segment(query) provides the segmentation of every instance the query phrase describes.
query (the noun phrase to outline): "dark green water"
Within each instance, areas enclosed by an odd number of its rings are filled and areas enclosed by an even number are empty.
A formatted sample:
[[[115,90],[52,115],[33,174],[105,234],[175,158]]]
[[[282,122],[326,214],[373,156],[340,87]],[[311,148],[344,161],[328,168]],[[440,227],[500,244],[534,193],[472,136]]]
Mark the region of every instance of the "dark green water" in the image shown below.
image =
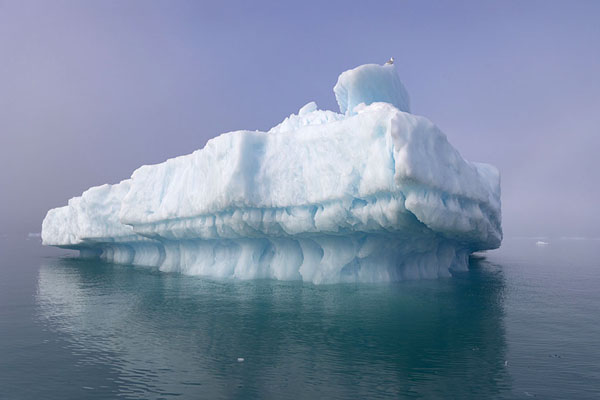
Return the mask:
[[[57,252],[41,248],[37,239],[0,237],[0,399],[33,399],[284,398],[474,398],[554,398],[573,399],[600,398],[600,240],[555,240],[545,247],[537,247],[532,239],[506,239],[502,249],[471,260],[471,270],[448,279],[373,285],[337,285],[317,286],[295,282],[259,281],[218,281],[56,256]]]

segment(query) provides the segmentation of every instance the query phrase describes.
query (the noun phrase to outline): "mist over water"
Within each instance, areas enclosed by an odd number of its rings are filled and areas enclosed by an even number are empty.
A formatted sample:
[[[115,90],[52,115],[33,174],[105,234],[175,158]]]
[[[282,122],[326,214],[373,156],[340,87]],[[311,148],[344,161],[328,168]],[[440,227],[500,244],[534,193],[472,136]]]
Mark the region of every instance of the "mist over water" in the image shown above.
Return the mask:
[[[508,240],[501,250],[471,258],[470,270],[447,279],[410,281],[393,284],[355,284],[315,285],[298,282],[215,280],[60,256],[41,248],[36,239],[2,242],[0,353],[0,397],[10,399],[35,398],[96,398],[119,397],[131,399],[190,397],[219,398],[345,398],[452,397],[461,398],[588,398],[599,394],[600,363],[599,295],[595,289],[600,281],[597,244],[590,241],[558,241],[539,248],[532,239]]]
[[[48,209],[62,205],[91,186],[118,182],[129,177],[136,168],[193,152],[217,134],[240,129],[267,130],[313,99],[323,109],[338,110],[332,88],[340,72],[364,63],[383,63],[394,55],[401,79],[411,95],[411,110],[437,124],[465,159],[497,165],[502,175],[503,228],[508,235],[600,236],[600,215],[597,211],[600,175],[597,160],[600,95],[599,1],[509,1],[497,2],[465,1],[458,3],[381,1],[377,4],[305,1],[293,10],[284,2],[165,2],[56,2],[34,1],[1,1],[0,6],[0,148],[1,232],[37,232]]]

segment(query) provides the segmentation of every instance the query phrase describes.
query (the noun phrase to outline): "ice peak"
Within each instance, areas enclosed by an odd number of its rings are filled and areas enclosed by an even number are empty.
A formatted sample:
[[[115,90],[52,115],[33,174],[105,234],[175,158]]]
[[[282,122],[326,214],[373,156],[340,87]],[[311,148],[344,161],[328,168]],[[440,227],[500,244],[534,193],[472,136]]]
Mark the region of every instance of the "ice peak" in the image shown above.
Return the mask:
[[[302,116],[310,113],[317,110],[317,106],[316,102],[312,101],[301,107],[298,113],[299,116]]]
[[[366,64],[344,72],[340,75],[334,88],[334,92],[341,112],[345,114],[354,114],[354,108],[359,104],[364,103],[367,105],[376,102],[384,102],[392,104],[401,111],[410,112],[409,99],[408,93],[400,80],[394,65],[385,63],[385,65],[370,64]]]

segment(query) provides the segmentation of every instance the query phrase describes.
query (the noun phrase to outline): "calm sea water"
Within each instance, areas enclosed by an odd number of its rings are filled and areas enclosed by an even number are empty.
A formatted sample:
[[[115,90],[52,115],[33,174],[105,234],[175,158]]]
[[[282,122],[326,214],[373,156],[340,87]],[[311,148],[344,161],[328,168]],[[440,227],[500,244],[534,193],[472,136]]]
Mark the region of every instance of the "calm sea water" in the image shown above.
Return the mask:
[[[351,284],[318,286],[296,282],[258,281],[221,281],[163,273],[149,269],[113,265],[60,256],[60,252],[42,248],[37,238],[0,237],[0,399],[41,399],[300,398],[538,398],[587,399],[600,398],[600,240],[552,240],[548,246],[538,247],[535,239],[506,239],[501,249],[472,259],[470,271],[447,279],[386,284]]]

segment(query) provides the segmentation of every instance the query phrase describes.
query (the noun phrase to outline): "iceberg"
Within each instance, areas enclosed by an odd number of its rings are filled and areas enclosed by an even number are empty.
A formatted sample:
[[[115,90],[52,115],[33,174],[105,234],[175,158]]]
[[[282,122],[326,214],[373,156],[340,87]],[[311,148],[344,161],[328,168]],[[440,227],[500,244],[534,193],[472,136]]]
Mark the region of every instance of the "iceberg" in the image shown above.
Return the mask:
[[[408,95],[393,65],[366,64],[340,74],[334,90],[341,113],[320,109],[312,101],[268,131],[238,131],[225,133],[208,141],[205,147],[190,154],[170,159],[160,164],[141,166],[129,178],[117,184],[94,187],[69,201],[67,206],[49,210],[42,224],[42,244],[79,250],[82,257],[98,257],[113,263],[157,267],[162,271],[218,277],[300,280],[316,283],[392,281],[450,276],[452,271],[467,270],[470,253],[499,247],[502,239],[500,200],[500,178],[498,170],[491,165],[466,161],[449,143],[444,133],[427,119],[410,113]]]

